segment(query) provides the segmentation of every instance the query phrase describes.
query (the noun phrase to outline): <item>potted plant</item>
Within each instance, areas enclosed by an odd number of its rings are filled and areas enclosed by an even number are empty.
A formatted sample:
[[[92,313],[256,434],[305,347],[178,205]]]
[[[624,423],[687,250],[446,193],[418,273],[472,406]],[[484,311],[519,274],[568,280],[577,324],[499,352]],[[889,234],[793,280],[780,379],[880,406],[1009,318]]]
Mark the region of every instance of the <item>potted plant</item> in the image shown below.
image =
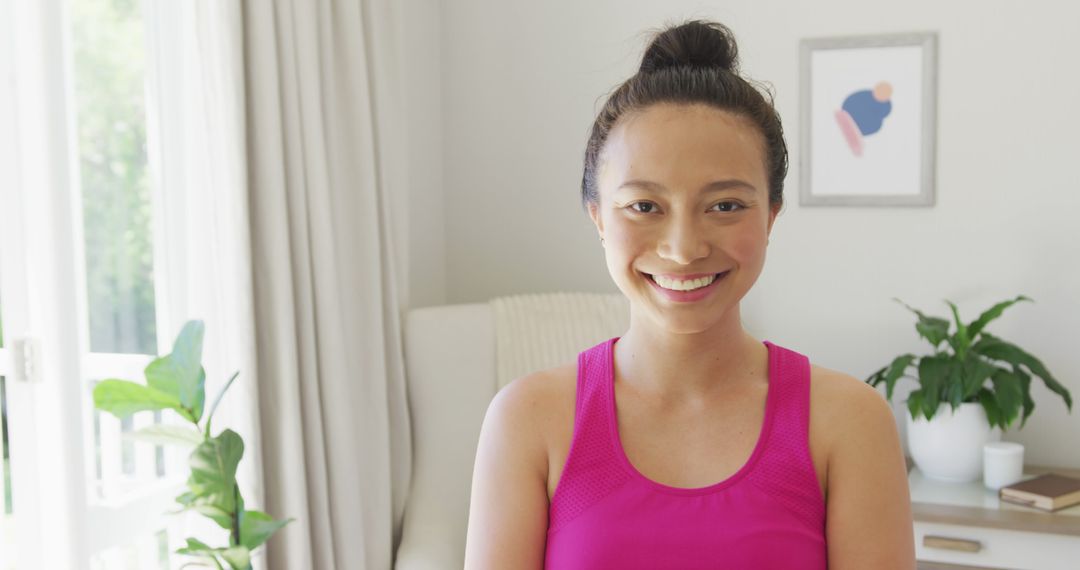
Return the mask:
[[[946,299],[953,315],[953,323],[944,318],[929,316],[895,298],[917,316],[915,327],[918,334],[932,345],[933,353],[923,355],[904,354],[894,358],[890,364],[873,373],[866,381],[875,387],[882,383],[886,384],[886,398],[891,401],[894,386],[900,377],[910,377],[919,382],[919,388],[911,392],[908,398],[907,431],[909,452],[917,467],[929,478],[966,483],[982,476],[982,448],[985,443],[997,438],[1020,417],[1020,430],[1035,407],[1030,395],[1031,378],[1035,375],[1053,392],[1062,397],[1071,413],[1071,395],[1052,375],[1040,360],[1019,347],[986,332],[986,326],[1014,304],[1032,299],[1021,296],[996,304],[969,323],[962,322],[956,305]],[[916,371],[914,377],[906,374],[909,369]]]
[[[236,471],[244,450],[243,438],[227,428],[215,436],[211,436],[211,421],[218,404],[239,373],[234,373],[214,400],[202,426],[205,397],[205,371],[200,364],[204,329],[202,321],[188,321],[177,338],[172,352],[151,362],[145,369],[146,384],[114,379],[103,380],[95,386],[93,393],[95,407],[121,418],[143,411],[171,409],[193,425],[152,425],[135,432],[137,438],[159,443],[186,445],[195,448],[189,456],[190,476],[187,481],[187,491],[176,498],[181,508],[176,512],[195,510],[229,532],[228,546],[212,547],[195,538],[186,538],[186,546],[176,552],[197,558],[192,564],[219,569],[250,570],[253,551],[264,543],[279,529],[293,519],[275,520],[264,512],[246,509],[236,478]]]

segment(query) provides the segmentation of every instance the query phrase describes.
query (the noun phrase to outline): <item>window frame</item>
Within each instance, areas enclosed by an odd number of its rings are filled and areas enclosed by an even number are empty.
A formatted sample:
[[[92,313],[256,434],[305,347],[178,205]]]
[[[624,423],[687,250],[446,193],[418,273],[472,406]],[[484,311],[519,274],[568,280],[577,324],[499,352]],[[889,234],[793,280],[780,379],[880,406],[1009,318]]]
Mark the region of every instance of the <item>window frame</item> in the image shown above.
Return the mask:
[[[16,569],[88,567],[90,556],[116,546],[129,546],[152,530],[168,529],[170,552],[181,545],[185,526],[182,517],[165,517],[183,488],[183,477],[167,477],[121,497],[97,500],[93,489],[94,441],[89,380],[117,377],[140,381],[149,355],[90,353],[79,162],[73,94],[68,0],[0,0],[0,119],[15,128],[0,130],[0,251],[0,294],[5,345],[0,351],[0,374],[6,375],[14,513],[18,547]],[[153,126],[157,118],[147,116],[147,142],[152,184],[156,313],[159,355],[171,351],[171,331],[178,330],[169,317],[176,304],[167,300],[182,298],[182,282],[168,283],[168,247],[162,226],[160,142]],[[39,352],[40,374],[35,382],[16,381],[12,341],[32,338]],[[145,463],[153,448],[140,442],[135,461]],[[165,463],[178,467],[186,454],[169,450]],[[155,56],[147,53],[147,82],[151,79]],[[147,423],[148,413],[135,414],[136,425]],[[103,423],[120,421],[103,415]],[[157,107],[147,103],[148,116]]]

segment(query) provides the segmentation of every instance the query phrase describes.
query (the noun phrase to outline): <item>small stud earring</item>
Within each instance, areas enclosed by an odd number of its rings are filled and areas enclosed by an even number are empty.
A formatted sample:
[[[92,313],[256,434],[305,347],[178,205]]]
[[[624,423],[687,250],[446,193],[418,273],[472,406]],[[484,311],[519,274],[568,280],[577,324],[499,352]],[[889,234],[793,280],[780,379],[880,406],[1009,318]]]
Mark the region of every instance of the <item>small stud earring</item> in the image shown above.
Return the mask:
[[[604,239],[603,237],[600,237],[600,242],[602,246],[605,244]]]

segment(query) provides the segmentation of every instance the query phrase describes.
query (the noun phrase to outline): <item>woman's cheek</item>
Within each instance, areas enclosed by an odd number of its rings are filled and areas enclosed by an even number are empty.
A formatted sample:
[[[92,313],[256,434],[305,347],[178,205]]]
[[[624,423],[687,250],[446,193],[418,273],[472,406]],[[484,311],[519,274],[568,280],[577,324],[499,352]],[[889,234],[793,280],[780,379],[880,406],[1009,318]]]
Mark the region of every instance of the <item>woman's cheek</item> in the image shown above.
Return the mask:
[[[641,228],[634,228],[632,223],[617,213],[609,218],[608,229],[605,235],[605,243],[610,247],[614,247],[620,251],[624,252],[635,247],[644,237],[644,233]]]
[[[730,251],[732,256],[737,258],[741,264],[750,266],[763,264],[767,241],[767,237],[759,236],[755,232],[738,236],[733,240]]]

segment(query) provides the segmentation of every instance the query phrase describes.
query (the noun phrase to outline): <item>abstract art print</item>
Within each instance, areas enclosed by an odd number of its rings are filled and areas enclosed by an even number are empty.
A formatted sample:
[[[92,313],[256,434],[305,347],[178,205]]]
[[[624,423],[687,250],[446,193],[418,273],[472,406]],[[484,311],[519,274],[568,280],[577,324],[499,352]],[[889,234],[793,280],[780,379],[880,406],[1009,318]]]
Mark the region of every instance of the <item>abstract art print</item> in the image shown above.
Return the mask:
[[[904,34],[808,39],[801,41],[800,162],[800,204],[811,206],[930,206],[934,204],[937,36],[933,33]]]

